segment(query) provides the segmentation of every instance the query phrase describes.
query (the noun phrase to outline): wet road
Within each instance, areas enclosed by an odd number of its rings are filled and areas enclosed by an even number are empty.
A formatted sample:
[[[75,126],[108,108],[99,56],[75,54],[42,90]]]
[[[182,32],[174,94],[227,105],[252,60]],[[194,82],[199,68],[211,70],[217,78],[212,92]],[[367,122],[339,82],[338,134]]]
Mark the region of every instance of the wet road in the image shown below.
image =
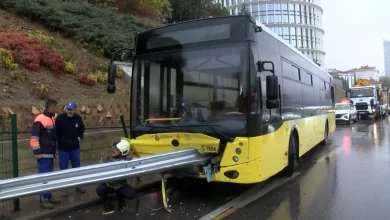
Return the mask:
[[[101,215],[103,205],[98,205],[53,218],[57,220],[100,219],[178,219],[206,219],[211,216],[217,216],[216,219],[273,219],[277,220],[314,219],[318,220],[325,219],[345,220],[350,219],[373,219],[377,220],[390,219],[390,155],[389,144],[390,134],[390,120],[386,118],[382,121],[361,121],[350,126],[346,125],[339,125],[336,131],[329,139],[327,146],[319,146],[303,158],[294,178],[288,179],[276,177],[264,183],[252,185],[237,185],[216,183],[208,184],[201,180],[183,180],[172,183],[174,187],[169,190],[170,196],[170,203],[175,210],[175,213],[167,213],[162,207],[159,189],[152,189],[142,195],[135,201],[128,201],[129,209],[123,213],[118,213],[108,216]]]

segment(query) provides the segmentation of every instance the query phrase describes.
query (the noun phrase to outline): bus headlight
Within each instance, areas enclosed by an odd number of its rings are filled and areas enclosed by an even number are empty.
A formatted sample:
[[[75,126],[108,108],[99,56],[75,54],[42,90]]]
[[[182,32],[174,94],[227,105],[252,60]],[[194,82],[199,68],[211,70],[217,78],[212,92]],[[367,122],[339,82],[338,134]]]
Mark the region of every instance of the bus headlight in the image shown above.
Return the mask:
[[[235,150],[236,154],[240,155],[242,152],[243,151],[239,148],[235,148],[237,149]]]
[[[239,158],[237,156],[233,156],[233,160],[234,162],[238,162],[239,160]]]

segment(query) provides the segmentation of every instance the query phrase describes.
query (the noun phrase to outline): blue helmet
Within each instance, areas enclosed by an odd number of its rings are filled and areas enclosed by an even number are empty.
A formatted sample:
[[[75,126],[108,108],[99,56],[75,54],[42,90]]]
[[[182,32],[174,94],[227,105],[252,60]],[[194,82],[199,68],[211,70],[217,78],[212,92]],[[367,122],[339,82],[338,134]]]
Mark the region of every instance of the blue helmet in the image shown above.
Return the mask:
[[[65,109],[73,110],[77,108],[77,106],[75,102],[71,101],[67,103],[65,107],[67,108]]]

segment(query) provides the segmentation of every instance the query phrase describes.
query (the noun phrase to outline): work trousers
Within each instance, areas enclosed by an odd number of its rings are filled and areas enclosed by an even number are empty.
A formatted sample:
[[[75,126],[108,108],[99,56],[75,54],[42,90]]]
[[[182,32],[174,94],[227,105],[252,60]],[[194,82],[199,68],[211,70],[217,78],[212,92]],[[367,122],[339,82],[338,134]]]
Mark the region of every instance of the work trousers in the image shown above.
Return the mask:
[[[110,194],[112,194],[116,193],[119,198],[122,199],[132,200],[133,199],[136,197],[136,193],[135,191],[130,185],[126,184],[122,185],[121,187],[116,190],[113,188],[108,186],[108,185],[104,183],[98,185],[96,191],[98,196],[103,199],[106,200],[107,200]]]
[[[53,159],[46,158],[42,158],[37,160],[38,164],[38,173],[43,173],[52,172],[54,167],[54,164]],[[50,199],[52,198],[52,194],[49,192],[48,192],[40,195],[40,202],[41,202],[45,199]]]
[[[72,168],[75,168],[80,167],[80,149],[75,149],[77,150],[68,151],[60,150],[58,151],[59,161],[59,169],[62,170],[66,169],[68,168],[69,160],[70,160]]]

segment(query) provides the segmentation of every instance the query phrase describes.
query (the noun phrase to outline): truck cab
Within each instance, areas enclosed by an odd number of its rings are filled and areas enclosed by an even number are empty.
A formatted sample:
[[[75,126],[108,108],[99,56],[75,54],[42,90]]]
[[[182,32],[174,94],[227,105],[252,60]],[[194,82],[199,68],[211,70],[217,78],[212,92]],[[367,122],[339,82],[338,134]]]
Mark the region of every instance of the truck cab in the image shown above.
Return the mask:
[[[357,111],[355,107],[350,101],[346,100],[339,103],[336,103],[335,106],[336,121],[337,123],[344,122],[348,124],[351,124],[358,121],[358,115]]]
[[[386,96],[384,96],[380,85],[376,85],[372,84],[370,80],[364,79],[360,79],[355,82],[355,86],[350,88],[350,94],[349,98],[354,105],[357,111],[360,118],[363,119],[368,119],[371,115],[375,117],[375,119],[379,119],[383,115],[387,114],[387,106],[383,103],[387,102]]]

